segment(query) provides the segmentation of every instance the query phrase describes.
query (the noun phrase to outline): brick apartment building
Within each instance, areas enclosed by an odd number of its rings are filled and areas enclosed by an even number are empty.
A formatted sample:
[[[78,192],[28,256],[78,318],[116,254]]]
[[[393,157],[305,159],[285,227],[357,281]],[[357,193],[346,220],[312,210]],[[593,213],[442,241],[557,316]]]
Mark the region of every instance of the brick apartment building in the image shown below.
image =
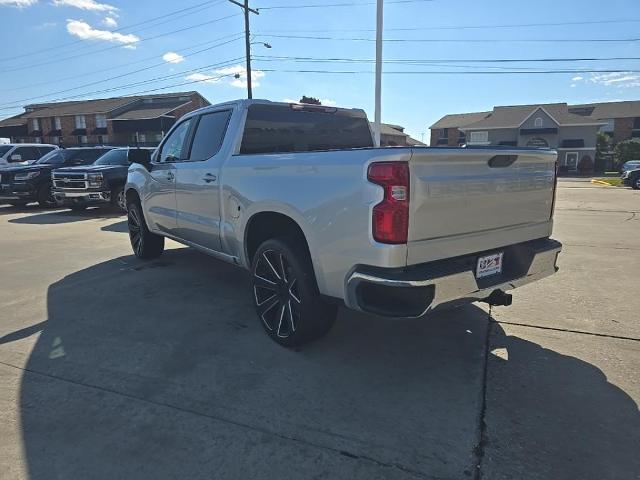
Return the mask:
[[[196,91],[174,93],[66,102],[33,104],[25,106],[24,113],[0,121],[0,137],[10,138],[12,143],[49,143],[64,146],[75,146],[108,144],[113,145],[137,145],[156,146],[164,135],[181,116],[196,109],[211,104]]]
[[[577,160],[587,156],[594,160],[597,132],[604,132],[610,137],[612,147],[619,142],[633,138],[640,138],[640,100],[571,105],[565,103],[532,105],[506,106],[496,107],[491,111],[446,115],[431,126],[430,146],[456,146],[470,144],[525,146],[543,146],[558,149],[560,163],[571,170],[576,168]],[[596,166],[597,169],[612,169],[612,157],[610,151],[605,156],[606,165]],[[533,118],[534,124],[530,125],[525,123]]]

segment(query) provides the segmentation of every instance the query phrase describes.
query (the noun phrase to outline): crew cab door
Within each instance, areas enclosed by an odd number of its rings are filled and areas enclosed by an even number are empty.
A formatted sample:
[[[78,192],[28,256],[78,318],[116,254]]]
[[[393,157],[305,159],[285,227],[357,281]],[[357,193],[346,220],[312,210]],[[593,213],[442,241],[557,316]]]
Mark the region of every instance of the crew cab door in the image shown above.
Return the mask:
[[[174,234],[177,228],[176,213],[176,194],[175,190],[176,178],[176,165],[186,158],[189,134],[193,118],[189,118],[175,127],[166,138],[153,157],[149,174],[150,178],[144,203],[148,220],[159,230]]]
[[[177,236],[198,245],[217,251],[221,251],[221,236],[220,227],[221,223],[220,202],[221,195],[220,172],[226,155],[221,149],[231,114],[230,109],[211,111],[193,118],[192,134],[184,160],[176,164]]]

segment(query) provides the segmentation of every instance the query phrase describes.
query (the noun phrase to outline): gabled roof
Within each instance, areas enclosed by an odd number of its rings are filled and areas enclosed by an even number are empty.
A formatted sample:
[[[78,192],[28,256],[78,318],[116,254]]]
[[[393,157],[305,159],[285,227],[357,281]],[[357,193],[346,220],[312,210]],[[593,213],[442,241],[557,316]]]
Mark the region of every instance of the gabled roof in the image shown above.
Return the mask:
[[[509,106],[497,106],[488,116],[477,122],[466,125],[463,129],[467,130],[484,129],[509,128],[518,128],[530,117],[538,110],[542,110],[561,126],[566,125],[592,125],[600,123],[592,118],[573,114],[568,111],[568,107],[566,103],[558,103],[554,104],[527,105]]]
[[[474,113],[470,113],[452,114],[446,115],[428,128],[432,129],[457,128],[466,126],[479,121],[483,119],[492,112],[476,112]]]
[[[571,105],[569,107],[569,111],[573,111],[576,113],[581,110],[583,114],[586,113],[593,119],[601,120],[619,118],[640,117],[640,101],[622,101],[620,102],[611,102]]]
[[[24,118],[25,113],[22,113],[2,120],[0,120],[0,127],[5,127],[25,125],[26,124],[26,120]]]

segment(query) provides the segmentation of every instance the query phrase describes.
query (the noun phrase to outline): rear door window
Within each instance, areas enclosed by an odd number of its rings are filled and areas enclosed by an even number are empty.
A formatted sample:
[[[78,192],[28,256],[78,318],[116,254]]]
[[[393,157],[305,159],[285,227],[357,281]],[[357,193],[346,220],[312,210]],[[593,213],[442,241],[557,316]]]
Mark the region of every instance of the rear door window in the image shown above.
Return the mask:
[[[314,106],[264,105],[257,104],[249,107],[240,152],[242,154],[276,153],[283,152],[303,152],[374,147],[368,121],[361,112]]]
[[[221,111],[202,115],[199,119],[192,143],[189,160],[194,161],[200,161],[208,159],[215,155],[219,150],[223,142],[228,123],[232,111]]]

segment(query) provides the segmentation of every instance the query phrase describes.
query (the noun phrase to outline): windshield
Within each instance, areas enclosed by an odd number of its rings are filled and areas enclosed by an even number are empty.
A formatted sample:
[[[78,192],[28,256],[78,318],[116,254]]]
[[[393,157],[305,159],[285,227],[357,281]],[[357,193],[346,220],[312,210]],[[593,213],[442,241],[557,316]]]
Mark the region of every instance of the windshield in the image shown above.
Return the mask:
[[[53,150],[42,157],[35,163],[40,164],[62,164],[64,161],[62,154],[63,151],[57,150]]]
[[[8,152],[10,149],[11,151],[12,146],[2,145],[0,145],[0,156],[2,156]]]
[[[116,149],[110,151],[98,159],[93,165],[120,165],[125,166],[129,165],[128,158],[128,149]]]
[[[623,167],[624,170],[628,170],[635,169],[640,167],[640,161],[629,161],[624,164]]]

